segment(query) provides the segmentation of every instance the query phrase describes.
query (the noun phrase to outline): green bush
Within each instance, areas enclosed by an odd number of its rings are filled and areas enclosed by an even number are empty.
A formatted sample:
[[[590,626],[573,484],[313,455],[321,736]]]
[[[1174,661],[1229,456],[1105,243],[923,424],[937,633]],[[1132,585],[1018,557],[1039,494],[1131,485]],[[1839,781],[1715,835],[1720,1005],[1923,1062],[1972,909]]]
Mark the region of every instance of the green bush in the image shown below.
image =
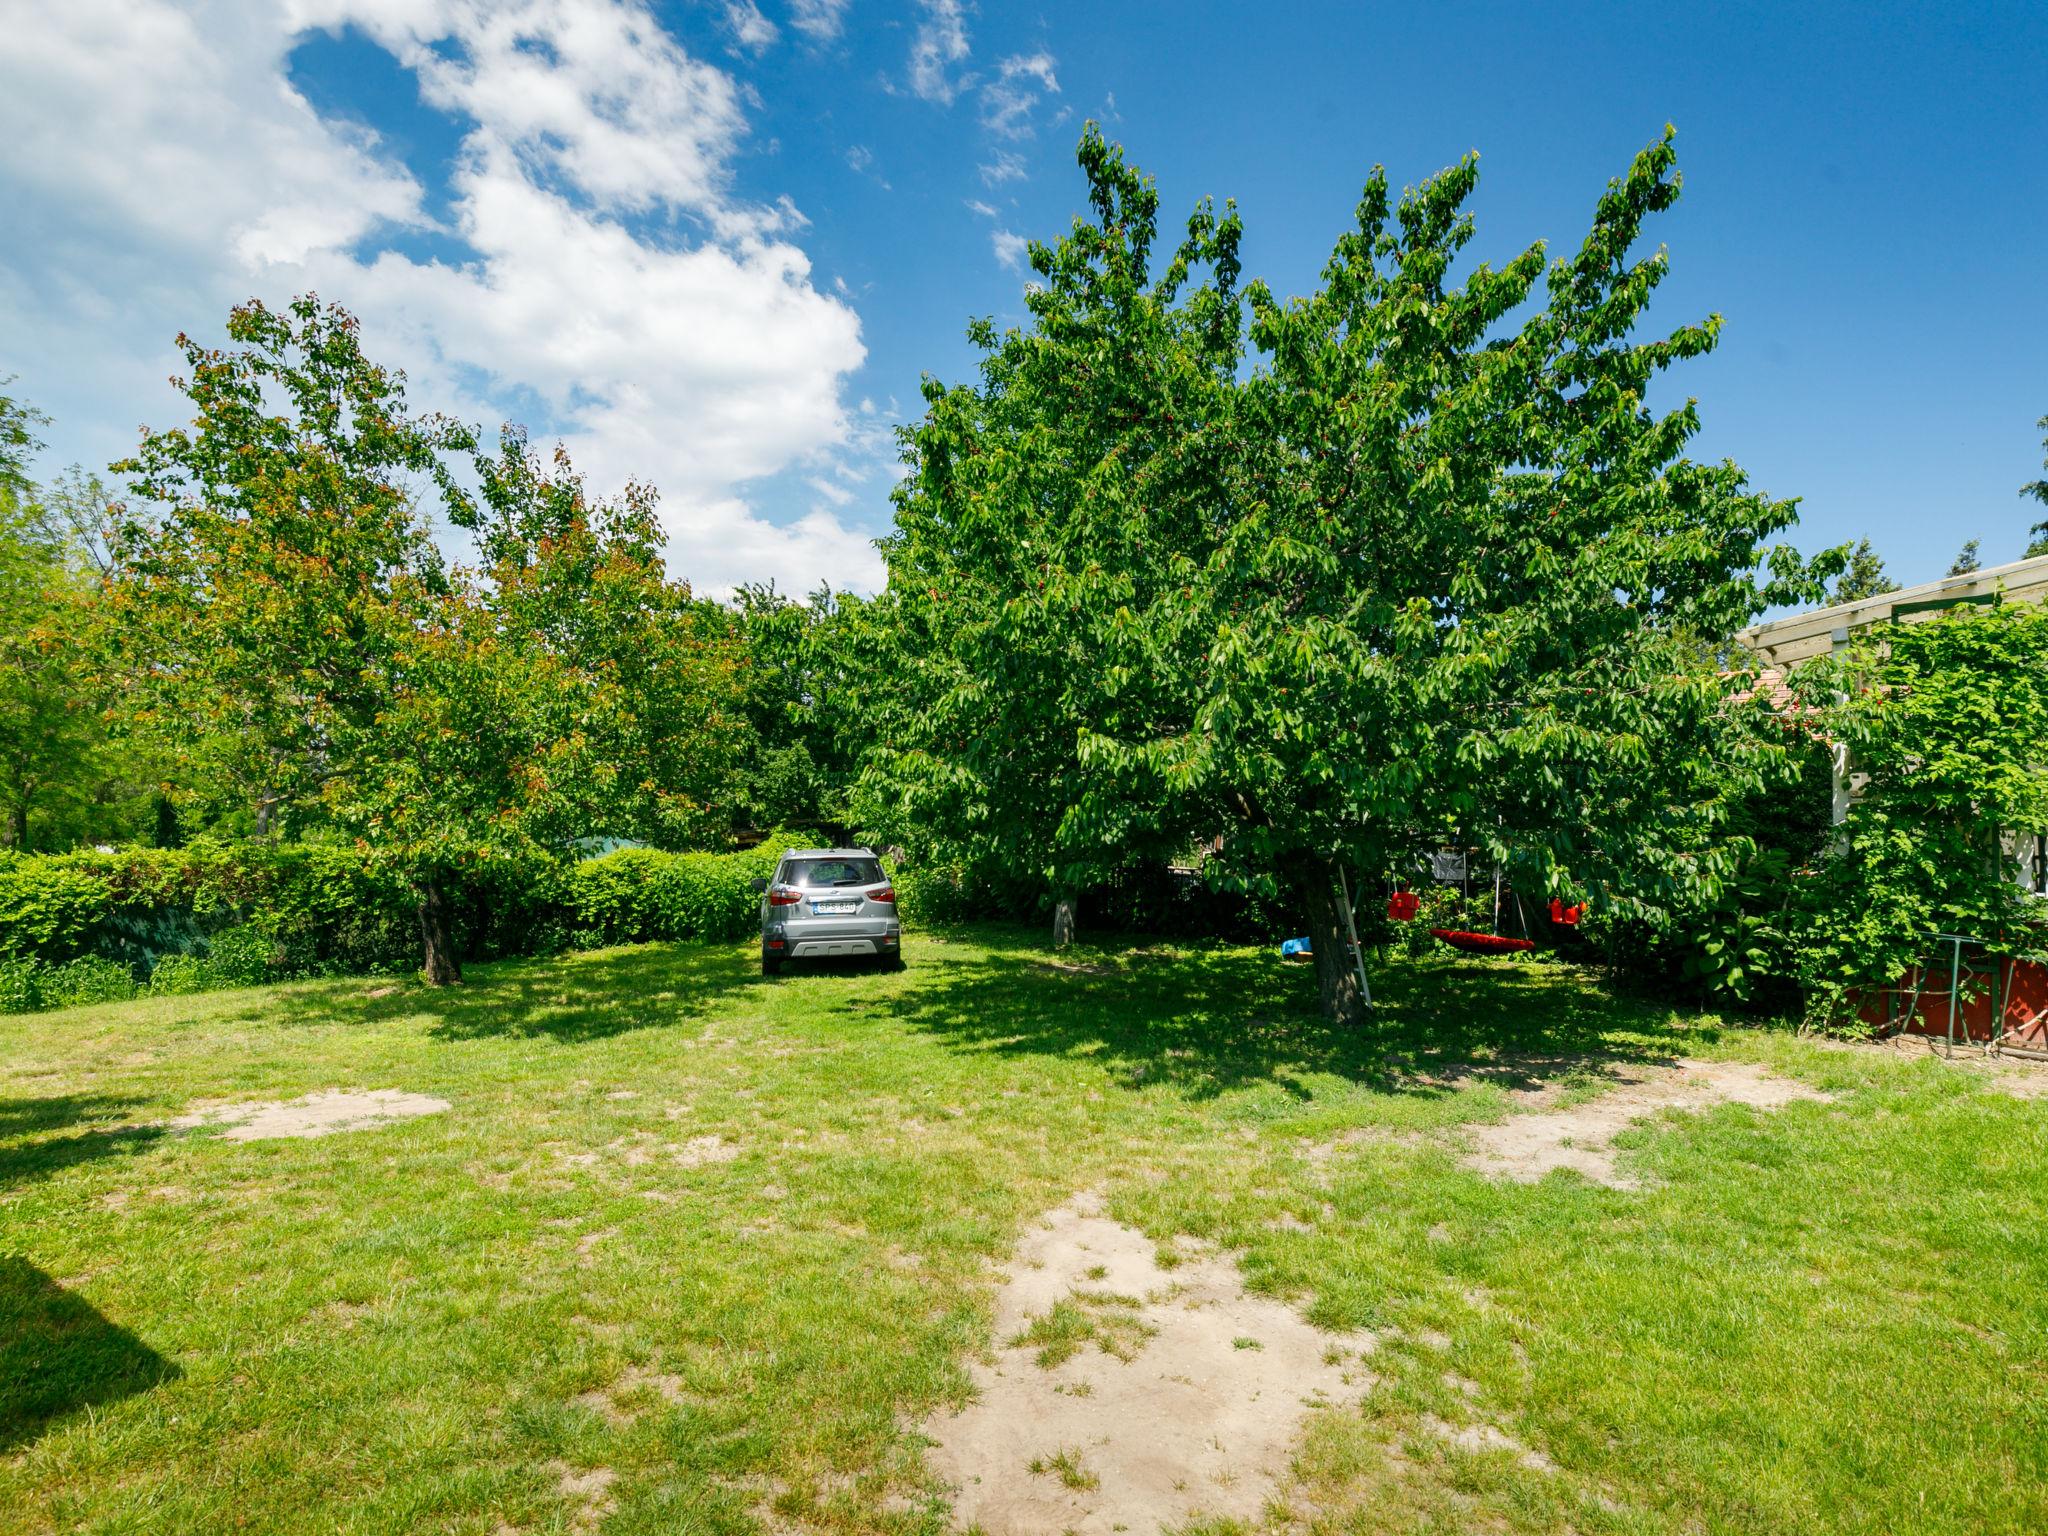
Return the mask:
[[[189,954],[169,954],[159,961],[149,976],[148,990],[152,995],[167,996],[186,995],[208,991],[230,983],[222,981],[218,973],[208,961]]]
[[[970,878],[962,869],[946,866],[896,867],[890,871],[896,892],[899,914],[910,923],[953,923],[989,915],[990,898],[980,883]],[[1014,909],[1007,916],[1018,916]]]
[[[1467,897],[1457,886],[1425,884],[1414,891],[1419,899],[1418,915],[1413,920],[1385,925],[1395,941],[1409,957],[1420,957],[1446,948],[1432,933],[1433,929],[1491,932],[1494,924],[1493,897],[1490,887]],[[1384,923],[1384,901],[1375,893],[1373,900]],[[1361,927],[1367,903],[1361,898]]]
[[[205,966],[217,986],[255,985],[290,973],[287,953],[277,938],[274,922],[258,919],[220,932],[211,939]]]
[[[82,956],[57,965],[44,968],[36,979],[39,1007],[60,1008],[123,1000],[135,996],[138,990],[133,976],[126,966],[99,956]]]
[[[642,849],[623,850],[577,864],[570,873],[567,896],[571,930],[584,945],[691,939],[733,940],[752,932],[758,913],[758,897],[750,882],[771,875],[783,849],[802,841],[779,835],[751,851],[729,854],[686,853],[668,854]]]
[[[86,945],[94,927],[114,902],[107,882],[55,860],[21,858],[0,869],[0,957],[66,960]]]
[[[43,967],[35,959],[9,958],[0,960],[0,1014],[29,1012],[42,1008],[40,982]]]
[[[0,1011],[13,1012],[135,995],[137,975],[151,994],[168,995],[307,976],[412,971],[420,964],[415,894],[388,862],[357,848],[325,845],[203,844],[181,850],[136,849],[0,859]],[[627,849],[579,862],[493,857],[458,871],[450,890],[458,950],[466,961],[658,940],[734,940],[752,933],[759,901],[750,882],[771,873],[783,849],[817,842],[811,834],[781,832],[751,851],[723,854]]]

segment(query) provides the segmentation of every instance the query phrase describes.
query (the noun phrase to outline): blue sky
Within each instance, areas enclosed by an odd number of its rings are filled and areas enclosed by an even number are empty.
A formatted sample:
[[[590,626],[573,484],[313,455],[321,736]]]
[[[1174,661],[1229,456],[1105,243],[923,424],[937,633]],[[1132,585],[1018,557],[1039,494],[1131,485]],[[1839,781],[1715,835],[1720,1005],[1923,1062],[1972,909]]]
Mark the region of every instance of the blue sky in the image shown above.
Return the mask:
[[[212,335],[234,299],[313,287],[363,314],[373,352],[409,368],[419,402],[564,437],[600,488],[640,475],[663,487],[678,571],[714,591],[746,578],[872,584],[894,468],[888,429],[915,405],[921,374],[965,375],[967,317],[1022,318],[1018,240],[1061,232],[1081,204],[1072,144],[1092,116],[1157,179],[1170,222],[1205,194],[1236,198],[1246,220],[1245,266],[1284,293],[1307,290],[1375,162],[1410,184],[1476,147],[1483,157],[1475,255],[1498,262],[1539,237],[1561,253],[1581,238],[1600,187],[1669,121],[1677,125],[1686,196],[1653,232],[1674,259],[1652,319],[1669,326],[1717,310],[1727,321],[1720,351],[1671,377],[1702,402],[1701,456],[1736,458],[1764,490],[1802,498],[1804,548],[1869,535],[1903,581],[1938,576],[1965,537],[1982,538],[1986,564],[2019,556],[2031,516],[2016,487],[2039,474],[2048,383],[2048,9],[2038,5],[980,5],[941,0],[695,0],[645,9],[611,0],[96,1],[0,0],[0,130],[14,146],[0,172],[0,368],[57,418],[47,465],[114,457],[140,423],[172,420],[173,334]]]

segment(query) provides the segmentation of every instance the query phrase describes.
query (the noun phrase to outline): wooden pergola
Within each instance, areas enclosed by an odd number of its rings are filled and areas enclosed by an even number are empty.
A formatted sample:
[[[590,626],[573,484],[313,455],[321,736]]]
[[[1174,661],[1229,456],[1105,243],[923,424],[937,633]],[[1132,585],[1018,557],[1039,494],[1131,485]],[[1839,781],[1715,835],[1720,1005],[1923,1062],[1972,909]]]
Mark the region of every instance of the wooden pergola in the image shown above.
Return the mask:
[[[1761,623],[1737,633],[1736,640],[1768,667],[1782,670],[1846,644],[1854,632],[1879,624],[1925,618],[1962,604],[1991,602],[2002,594],[2006,600],[2036,602],[2048,598],[2048,556],[2039,556],[1874,596]]]

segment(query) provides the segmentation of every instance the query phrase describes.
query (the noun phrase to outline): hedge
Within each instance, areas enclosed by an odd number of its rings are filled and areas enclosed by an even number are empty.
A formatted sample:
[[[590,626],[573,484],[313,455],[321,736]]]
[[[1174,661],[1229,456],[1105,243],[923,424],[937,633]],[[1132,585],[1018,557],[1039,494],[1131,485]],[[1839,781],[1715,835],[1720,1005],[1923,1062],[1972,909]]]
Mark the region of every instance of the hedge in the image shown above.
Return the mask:
[[[415,899],[405,880],[375,854],[343,845],[205,842],[183,850],[132,849],[21,856],[0,852],[0,1012],[30,1011],[142,995],[171,995],[310,976],[412,972],[421,963]],[[659,940],[738,940],[754,933],[759,900],[750,883],[771,873],[782,849],[819,843],[810,833],[780,832],[750,851],[722,854],[626,849],[575,862],[542,857],[477,859],[460,872],[448,891],[458,952],[464,960],[486,960]],[[1281,904],[1209,890],[1199,879],[1134,868],[1083,894],[1082,917],[1090,931],[1141,931],[1251,939],[1277,938],[1288,921]],[[891,862],[901,912],[913,924],[986,918],[1040,921],[1046,898],[1041,882],[1009,875],[990,883],[945,868],[907,868]]]
[[[169,994],[307,976],[409,972],[420,964],[415,900],[407,883],[373,854],[341,846],[233,843],[174,850],[138,849],[0,858],[0,1012],[27,1011],[150,993]],[[478,860],[459,873],[450,892],[458,951],[466,961],[656,940],[737,939],[752,933],[759,902],[750,882],[771,873],[782,848],[808,841],[785,833],[750,851],[720,854],[627,849],[577,863],[543,858]]]

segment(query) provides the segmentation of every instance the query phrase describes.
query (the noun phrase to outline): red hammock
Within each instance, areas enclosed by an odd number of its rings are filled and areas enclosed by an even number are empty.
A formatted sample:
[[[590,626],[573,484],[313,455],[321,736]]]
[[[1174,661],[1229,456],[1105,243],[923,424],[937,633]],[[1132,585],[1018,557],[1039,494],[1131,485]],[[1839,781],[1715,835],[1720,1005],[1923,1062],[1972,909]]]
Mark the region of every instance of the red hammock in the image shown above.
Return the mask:
[[[1454,948],[1474,954],[1495,955],[1534,950],[1535,944],[1529,940],[1482,933],[1442,929],[1430,929],[1431,934]]]

